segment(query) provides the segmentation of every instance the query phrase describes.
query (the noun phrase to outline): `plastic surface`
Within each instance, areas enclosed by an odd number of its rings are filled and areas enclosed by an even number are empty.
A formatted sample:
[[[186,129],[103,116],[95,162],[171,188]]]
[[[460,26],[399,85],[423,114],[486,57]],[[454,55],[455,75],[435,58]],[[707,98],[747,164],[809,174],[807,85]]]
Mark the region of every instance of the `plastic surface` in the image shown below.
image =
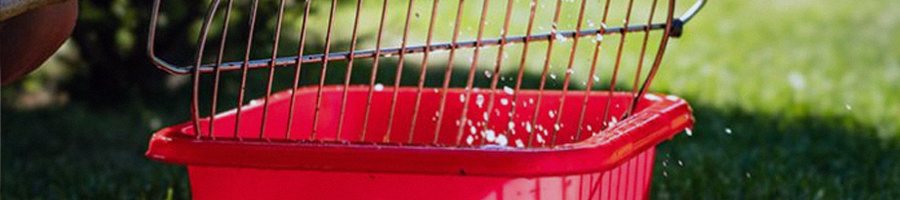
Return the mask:
[[[451,200],[474,199],[515,199],[519,200],[540,199],[568,200],[573,199],[647,199],[653,165],[654,148],[650,148],[611,170],[601,172],[527,178],[444,175],[401,174],[393,173],[335,172],[218,167],[210,166],[188,166],[193,199],[391,199],[430,199],[435,200],[444,199]]]
[[[346,114],[340,115],[342,87],[325,87],[323,91],[316,140],[310,140],[316,88],[299,88],[292,130],[289,136],[285,133],[290,91],[282,92],[271,97],[265,132],[260,134],[262,104],[255,101],[243,107],[238,138],[234,138],[234,110],[217,115],[212,139],[207,132],[208,120],[201,121],[203,137],[197,139],[191,122],[159,130],[151,140],[147,156],[158,161],[188,165],[195,197],[210,195],[203,191],[226,193],[245,187],[251,187],[241,191],[254,193],[272,190],[343,193],[354,191],[367,191],[360,196],[394,199],[398,196],[380,196],[373,193],[423,194],[442,191],[447,188],[474,196],[453,196],[478,199],[490,195],[500,195],[499,191],[526,191],[536,180],[521,177],[541,177],[539,182],[565,179],[570,184],[574,177],[594,177],[580,182],[591,182],[599,176],[634,165],[641,165],[640,170],[626,170],[625,176],[645,176],[647,180],[640,178],[624,178],[632,182],[646,182],[649,178],[653,146],[692,125],[691,110],[685,101],[673,96],[646,95],[639,103],[638,112],[600,132],[608,92],[594,90],[589,98],[580,140],[575,138],[584,96],[581,91],[569,91],[563,113],[559,113],[560,91],[544,91],[536,125],[528,126],[536,105],[537,91],[521,91],[515,103],[519,105],[510,127],[509,112],[512,96],[499,89],[495,95],[495,112],[485,112],[487,103],[476,99],[488,100],[488,90],[472,91],[467,120],[462,137],[462,146],[456,147],[458,124],[463,104],[460,97],[464,90],[449,90],[447,97],[447,107],[438,139],[438,146],[431,144],[437,122],[432,118],[439,107],[440,93],[427,88],[422,94],[422,102],[411,144],[381,143],[389,123],[394,123],[390,141],[407,142],[416,88],[402,88],[398,93],[398,108],[393,120],[388,119],[392,91],[388,87],[374,94],[366,139],[360,143],[368,88],[364,87],[349,87]],[[631,93],[613,93],[609,118],[620,118],[630,102]],[[328,142],[335,139],[338,119],[345,116],[341,140],[352,142]],[[528,140],[528,130],[535,130],[532,147],[522,147]],[[632,188],[633,195],[645,195],[646,185]],[[570,193],[567,185],[554,193],[569,196],[583,193]],[[554,127],[558,127],[556,146],[549,147]],[[476,190],[457,189],[465,185],[485,184]],[[479,142],[491,132],[495,135],[484,145]],[[507,139],[506,144],[497,140],[501,132]],[[365,182],[369,174],[381,181]],[[597,182],[608,191],[612,190],[608,184]],[[279,193],[265,192],[265,194],[301,194],[296,192]],[[335,184],[333,190],[322,189],[330,184]],[[519,188],[520,180],[531,180]],[[484,120],[484,114],[490,114],[490,120]],[[561,117],[559,125],[553,117]]]

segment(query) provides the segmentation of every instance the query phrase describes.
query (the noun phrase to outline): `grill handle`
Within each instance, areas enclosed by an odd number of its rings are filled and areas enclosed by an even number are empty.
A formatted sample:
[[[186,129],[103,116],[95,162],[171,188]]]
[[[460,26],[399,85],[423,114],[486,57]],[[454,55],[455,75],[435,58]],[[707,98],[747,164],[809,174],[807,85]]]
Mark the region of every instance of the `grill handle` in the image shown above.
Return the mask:
[[[152,63],[160,69],[172,74],[189,74],[196,66],[177,66],[157,56],[154,49],[155,45],[155,38],[158,19],[159,8],[162,0],[154,0],[153,10],[152,10],[147,44],[147,51]],[[670,37],[680,37],[683,32],[683,26],[693,18],[700,9],[706,4],[706,0],[699,0],[682,15],[672,21],[672,28],[669,34]]]
[[[668,36],[679,38],[683,33],[683,26],[691,20],[699,11],[706,4],[706,0],[698,0],[694,5],[681,16],[678,18],[673,20],[672,24],[673,26],[672,30]]]

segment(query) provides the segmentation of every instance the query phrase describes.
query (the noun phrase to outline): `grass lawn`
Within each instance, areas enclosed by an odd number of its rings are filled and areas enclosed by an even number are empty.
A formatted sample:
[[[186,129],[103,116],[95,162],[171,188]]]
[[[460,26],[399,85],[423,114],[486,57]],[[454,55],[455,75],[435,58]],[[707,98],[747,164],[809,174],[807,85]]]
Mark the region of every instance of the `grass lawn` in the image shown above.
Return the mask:
[[[747,0],[743,1],[712,1],[686,28],[685,36],[670,43],[663,66],[651,90],[685,97],[693,105],[697,121],[691,135],[681,134],[659,146],[651,194],[657,199],[898,199],[900,193],[900,160],[895,157],[900,147],[900,44],[900,1],[887,0],[875,1],[809,1]],[[185,121],[187,113],[184,106],[161,106],[159,98],[134,96],[129,103],[116,103],[100,106],[73,101],[62,106],[32,110],[12,110],[5,96],[2,114],[2,199],[67,198],[94,199],[143,199],[188,198],[190,192],[184,167],[153,162],[143,157],[150,134],[157,128]],[[681,11],[692,2],[679,2]],[[176,105],[186,105],[183,98]]]

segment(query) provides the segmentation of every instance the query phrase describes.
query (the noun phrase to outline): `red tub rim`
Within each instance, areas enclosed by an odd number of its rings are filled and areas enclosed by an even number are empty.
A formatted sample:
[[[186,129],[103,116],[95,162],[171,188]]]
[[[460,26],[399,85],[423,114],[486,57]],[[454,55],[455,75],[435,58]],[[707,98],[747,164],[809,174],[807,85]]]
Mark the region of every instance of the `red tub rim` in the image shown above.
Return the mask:
[[[146,156],[154,160],[176,164],[273,169],[365,172],[380,173],[396,173],[525,177],[587,173],[608,170],[631,157],[659,143],[692,126],[694,120],[687,102],[677,97],[648,94],[642,101],[652,101],[651,105],[603,132],[579,142],[560,145],[554,147],[508,148],[450,147],[425,146],[374,145],[370,143],[337,143],[304,141],[222,140],[199,139],[192,135],[187,135],[184,130],[192,126],[190,122],[168,127],[156,132],[151,139]],[[631,95],[631,93],[616,93],[616,95]]]

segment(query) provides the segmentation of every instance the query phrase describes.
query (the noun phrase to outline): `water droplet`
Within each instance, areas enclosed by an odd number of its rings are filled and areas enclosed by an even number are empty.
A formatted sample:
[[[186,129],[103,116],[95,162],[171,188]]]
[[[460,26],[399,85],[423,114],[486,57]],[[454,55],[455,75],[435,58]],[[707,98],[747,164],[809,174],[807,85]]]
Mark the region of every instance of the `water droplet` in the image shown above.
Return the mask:
[[[604,37],[603,35],[598,33],[597,35],[596,33],[596,37],[595,40],[599,42],[602,41],[603,41]]]
[[[683,166],[683,162],[680,160],[677,161],[677,162],[679,166]]]
[[[520,148],[525,147],[524,143],[521,139],[517,139],[515,142],[517,148],[518,147]]]
[[[526,131],[530,133],[530,131],[531,133],[533,129],[531,124],[529,123],[524,123],[525,125]]]
[[[502,135],[498,135],[495,141],[498,145],[505,146],[508,144],[508,140],[506,136],[501,134]]]
[[[599,82],[600,80],[601,79],[597,76],[595,75],[594,74],[593,79],[595,82]]]
[[[470,129],[469,130],[471,134],[476,134],[476,130],[477,131],[475,127],[474,126],[470,126]]]
[[[561,42],[567,41],[566,40],[567,38],[562,35],[563,34],[556,33],[555,35],[555,39]]]
[[[514,130],[515,124],[515,123],[511,121],[509,122],[508,123],[508,129],[510,130]]]
[[[491,78],[492,76],[492,72],[488,70],[486,70],[485,69],[484,74],[486,78]]]
[[[751,174],[748,172],[746,172],[745,175],[747,178],[751,178]]]
[[[551,74],[548,75],[552,78],[550,79],[553,79],[555,80],[556,79],[556,75],[551,73]]]
[[[550,118],[554,118],[556,113],[553,111],[549,111],[548,114]]]
[[[471,145],[473,143],[474,139],[471,134],[470,136],[469,134],[469,136],[467,136],[466,140],[467,144]]]
[[[618,121],[617,122],[617,118],[613,117],[611,117],[610,121],[607,123],[608,127],[614,126]]]
[[[693,134],[691,129],[687,128],[689,129],[685,129],[685,134],[686,132],[687,136],[692,136],[692,134]]]
[[[482,133],[485,138],[488,142],[494,142],[496,138],[496,134],[493,130],[487,129],[482,132]]]
[[[566,70],[567,75],[568,74],[570,74],[574,73],[574,69],[570,68]]]
[[[384,89],[384,85],[379,83],[375,85],[373,89],[376,91],[382,91]]]
[[[501,105],[505,105],[504,106],[508,104],[510,102],[505,98],[501,98],[500,101]]]
[[[726,129],[724,131],[728,134],[732,134],[732,129],[728,128],[724,128]]]
[[[503,89],[506,94],[508,94],[512,95],[514,92],[513,88],[507,87],[509,86],[504,86],[504,88]]]
[[[476,97],[476,104],[479,108],[482,107],[485,100],[483,95],[482,94],[478,94]]]
[[[845,106],[845,109],[850,110],[852,110],[852,108],[849,104],[845,104],[844,108]]]

